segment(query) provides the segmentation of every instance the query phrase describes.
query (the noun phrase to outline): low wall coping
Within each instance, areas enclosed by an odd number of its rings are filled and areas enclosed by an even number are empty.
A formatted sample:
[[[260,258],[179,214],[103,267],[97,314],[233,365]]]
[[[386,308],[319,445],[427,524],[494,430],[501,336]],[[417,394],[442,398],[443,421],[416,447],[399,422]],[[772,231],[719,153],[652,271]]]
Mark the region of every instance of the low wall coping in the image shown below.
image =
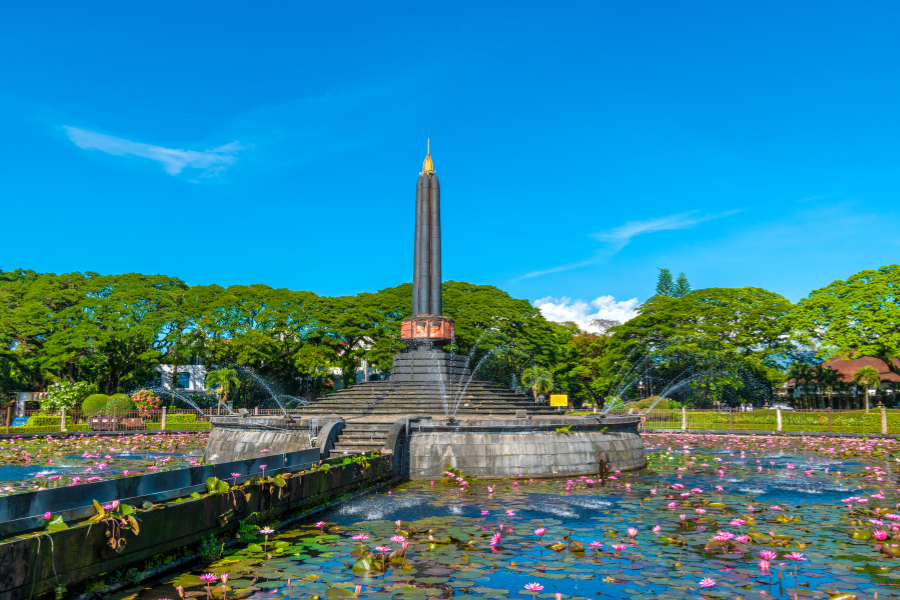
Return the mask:
[[[175,469],[108,480],[10,495],[0,498],[0,535],[7,536],[42,527],[45,522],[43,516],[47,511],[54,515],[62,515],[66,521],[88,517],[95,514],[94,500],[105,503],[115,500],[130,504],[139,504],[145,501],[158,502],[188,496],[192,493],[206,491],[206,479],[212,477],[231,482],[236,479],[230,474],[239,472],[238,483],[263,472],[260,466],[266,465],[265,473],[276,473],[288,470],[296,471],[307,468],[320,461],[320,451],[316,448],[294,452],[221,463]]]

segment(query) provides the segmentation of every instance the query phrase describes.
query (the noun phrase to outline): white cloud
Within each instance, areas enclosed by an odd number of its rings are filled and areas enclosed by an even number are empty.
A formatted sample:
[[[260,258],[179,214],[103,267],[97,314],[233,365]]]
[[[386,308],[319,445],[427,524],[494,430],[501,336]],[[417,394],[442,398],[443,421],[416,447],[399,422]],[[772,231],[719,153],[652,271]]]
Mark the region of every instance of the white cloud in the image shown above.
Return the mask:
[[[594,333],[600,333],[599,329],[591,324],[591,320],[602,319],[609,319],[618,321],[623,323],[637,315],[636,307],[639,303],[637,297],[623,301],[616,301],[614,297],[610,295],[596,297],[590,303],[580,300],[575,300],[565,297],[559,298],[547,297],[534,301],[533,305],[538,308],[546,319],[558,322],[574,321],[583,331]]]
[[[205,175],[215,174],[236,162],[236,153],[243,148],[237,141],[207,150],[199,151],[167,148],[133,141],[79,128],[65,126],[64,128],[70,140],[82,149],[97,150],[118,156],[131,156],[158,161],[169,174],[176,175],[186,168],[205,169]]]
[[[632,238],[642,234],[661,231],[683,229],[692,227],[697,224],[727,216],[740,212],[739,210],[733,210],[722,213],[698,216],[697,211],[693,211],[640,221],[631,221],[610,230],[590,235],[595,239],[606,244],[592,257],[578,262],[570,263],[547,269],[531,272],[515,279],[515,282],[534,277],[573,269],[597,263],[606,261],[620,251],[631,242]]]

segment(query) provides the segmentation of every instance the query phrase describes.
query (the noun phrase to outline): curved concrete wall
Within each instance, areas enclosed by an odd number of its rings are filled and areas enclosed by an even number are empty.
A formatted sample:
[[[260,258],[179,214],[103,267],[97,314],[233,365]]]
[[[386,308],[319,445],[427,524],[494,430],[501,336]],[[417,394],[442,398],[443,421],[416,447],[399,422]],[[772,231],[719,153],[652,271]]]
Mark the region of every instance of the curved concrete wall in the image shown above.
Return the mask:
[[[423,421],[410,427],[410,478],[415,479],[434,479],[440,477],[448,464],[466,473],[483,479],[512,477],[520,473],[535,477],[555,477],[599,474],[606,470],[635,470],[645,466],[643,441],[637,431],[638,417],[583,421],[561,420],[528,420],[465,422],[455,423]],[[555,428],[572,425],[570,433],[556,433]]]
[[[213,455],[218,455],[217,462],[225,462],[265,456],[267,454],[280,454],[294,452],[311,448],[308,421],[287,423],[281,418],[260,418],[216,417],[212,419],[214,427],[210,435],[204,455],[207,463]],[[269,451],[263,454],[264,449]]]

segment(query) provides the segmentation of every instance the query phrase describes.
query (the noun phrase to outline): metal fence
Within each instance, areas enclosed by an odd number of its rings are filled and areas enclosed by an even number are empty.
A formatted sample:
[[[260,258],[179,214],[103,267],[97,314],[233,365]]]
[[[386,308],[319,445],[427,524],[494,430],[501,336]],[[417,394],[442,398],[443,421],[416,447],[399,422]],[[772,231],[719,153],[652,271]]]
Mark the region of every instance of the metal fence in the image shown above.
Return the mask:
[[[900,434],[900,410],[876,406],[867,411],[862,410],[798,409],[794,410],[762,409],[748,411],[736,409],[654,409],[645,414],[631,412],[643,416],[640,427],[645,430],[660,429],[766,431],[787,431],[840,433]],[[609,410],[610,415],[621,415],[630,414],[627,410]]]
[[[144,430],[151,431],[172,430],[211,429],[210,417],[228,413],[221,409],[210,409],[203,411],[187,409],[164,409],[152,411],[126,410],[114,410],[89,411],[77,410],[47,411],[33,410],[25,411],[23,416],[16,416],[9,408],[4,416],[6,421],[0,424],[1,430],[8,434],[31,433],[71,433],[86,432]]]

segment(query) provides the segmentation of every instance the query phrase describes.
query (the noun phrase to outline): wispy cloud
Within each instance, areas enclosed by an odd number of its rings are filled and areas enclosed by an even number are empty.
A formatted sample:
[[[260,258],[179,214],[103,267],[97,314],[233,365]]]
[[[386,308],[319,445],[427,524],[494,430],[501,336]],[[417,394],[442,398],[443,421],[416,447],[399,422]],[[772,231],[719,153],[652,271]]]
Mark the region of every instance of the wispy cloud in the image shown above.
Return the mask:
[[[237,151],[244,149],[238,142],[233,142],[214,148],[201,151],[169,148],[138,142],[75,127],[63,126],[69,138],[80,148],[88,150],[98,150],[115,156],[129,156],[148,159],[161,163],[167,173],[177,175],[187,168],[204,169],[204,176],[214,175],[235,163]]]
[[[690,228],[699,223],[735,214],[738,210],[727,211],[729,212],[707,215],[700,215],[693,211],[640,221],[631,221],[605,232],[591,234],[593,238],[603,242],[607,242],[616,248],[616,252],[622,249],[635,237],[642,234],[670,230],[676,230]]]
[[[637,236],[648,233],[689,228],[703,222],[720,218],[740,212],[738,209],[720,213],[703,215],[693,211],[639,221],[631,221],[607,231],[594,234],[591,237],[605,244],[594,256],[588,259],[551,268],[528,273],[513,281],[518,281],[547,274],[569,270],[605,261],[612,257],[624,248]]]

